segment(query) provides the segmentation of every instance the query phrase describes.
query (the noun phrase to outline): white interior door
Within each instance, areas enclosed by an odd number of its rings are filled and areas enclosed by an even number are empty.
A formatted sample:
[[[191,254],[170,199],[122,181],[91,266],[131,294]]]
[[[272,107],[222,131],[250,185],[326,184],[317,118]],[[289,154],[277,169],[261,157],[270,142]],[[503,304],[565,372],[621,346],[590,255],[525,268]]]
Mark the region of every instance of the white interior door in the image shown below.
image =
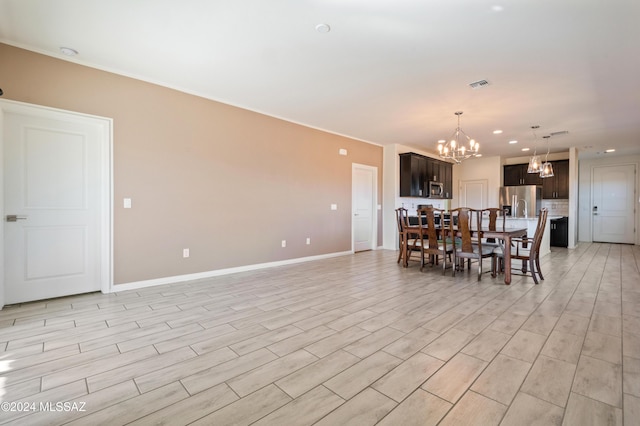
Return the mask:
[[[89,292],[108,288],[109,258],[109,201],[109,122],[97,119],[70,113],[13,104],[2,107],[3,194],[4,282],[5,304],[15,303]]]
[[[353,219],[352,223],[353,249],[355,252],[375,249],[377,237],[377,168],[368,166],[354,164],[352,168],[352,201]]]
[[[476,209],[480,209],[487,208],[487,200],[488,180],[465,180],[460,182],[459,193],[459,207],[468,207]]]
[[[602,166],[594,167],[592,177],[592,211],[593,241],[602,242],[634,244],[635,240],[635,165],[618,165],[614,166]]]

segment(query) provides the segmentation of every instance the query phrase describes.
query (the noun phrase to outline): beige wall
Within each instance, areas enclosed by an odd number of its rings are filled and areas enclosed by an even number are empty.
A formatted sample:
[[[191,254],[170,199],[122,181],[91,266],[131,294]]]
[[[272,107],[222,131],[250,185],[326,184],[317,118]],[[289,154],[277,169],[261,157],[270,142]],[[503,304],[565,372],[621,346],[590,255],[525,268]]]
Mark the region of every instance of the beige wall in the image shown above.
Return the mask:
[[[351,168],[353,162],[379,167],[378,200],[382,200],[382,148],[140,81],[0,44],[0,87],[5,91],[3,98],[112,118],[114,122],[114,247],[115,284],[125,283],[351,250]],[[133,209],[122,209],[122,200],[126,197],[132,198]],[[378,246],[382,245],[382,221],[379,215]],[[182,249],[189,247],[191,258],[182,259]],[[340,148],[348,149],[348,156],[337,155]],[[329,210],[332,203],[338,204],[338,211]],[[287,248],[281,248],[282,239],[287,239]],[[312,245],[304,244],[307,237],[311,238]]]
[[[460,188],[461,182],[483,180],[487,182],[487,191],[486,195],[487,205],[484,207],[498,207],[499,193],[499,188],[501,184],[502,169],[501,162],[501,158],[497,156],[488,157],[484,157],[470,159],[454,167],[454,196],[452,203],[452,207],[460,207]]]

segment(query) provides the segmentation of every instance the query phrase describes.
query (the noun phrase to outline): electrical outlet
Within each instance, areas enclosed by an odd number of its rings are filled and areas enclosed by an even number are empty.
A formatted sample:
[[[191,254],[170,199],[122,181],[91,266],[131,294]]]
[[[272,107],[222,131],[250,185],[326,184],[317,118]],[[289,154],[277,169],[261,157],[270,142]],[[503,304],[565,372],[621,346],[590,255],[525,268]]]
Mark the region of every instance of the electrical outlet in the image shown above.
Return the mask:
[[[132,208],[132,203],[131,198],[124,198],[123,201],[123,206],[125,209],[129,209]]]
[[[311,241],[309,237],[307,237],[306,240],[306,244],[309,245],[310,245]]]
[[[283,248],[286,247],[286,240],[282,240],[281,243],[281,245]]]
[[[183,258],[187,258],[191,255],[190,254],[189,248],[184,248],[183,251]]]
[[[330,208],[332,209],[330,210],[337,210],[337,204],[331,204]]]

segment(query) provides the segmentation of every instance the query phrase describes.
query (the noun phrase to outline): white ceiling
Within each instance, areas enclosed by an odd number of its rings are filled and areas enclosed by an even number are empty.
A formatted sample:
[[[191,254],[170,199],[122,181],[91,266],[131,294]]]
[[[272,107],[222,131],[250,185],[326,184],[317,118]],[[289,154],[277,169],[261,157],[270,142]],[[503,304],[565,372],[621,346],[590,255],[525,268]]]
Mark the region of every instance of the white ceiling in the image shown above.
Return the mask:
[[[569,134],[550,138],[551,152],[565,151],[573,145],[586,157],[599,156],[605,148],[616,148],[615,156],[640,152],[640,0],[129,0],[0,0],[0,41],[70,61],[130,76],[306,125],[382,145],[398,143],[433,152],[438,139],[449,138],[456,126],[455,111],[463,110],[462,129],[480,143],[483,155],[522,156],[522,147],[535,147],[530,127],[538,124],[538,151],[545,150],[541,135],[567,130]],[[61,45],[75,49],[80,54],[70,58],[60,53]],[[473,90],[467,84],[484,78],[491,85]],[[332,30],[321,34],[314,27],[325,22]],[[9,96],[12,82],[0,80],[0,85]],[[503,129],[503,134],[493,135],[494,129]],[[517,138],[519,144],[507,144]]]

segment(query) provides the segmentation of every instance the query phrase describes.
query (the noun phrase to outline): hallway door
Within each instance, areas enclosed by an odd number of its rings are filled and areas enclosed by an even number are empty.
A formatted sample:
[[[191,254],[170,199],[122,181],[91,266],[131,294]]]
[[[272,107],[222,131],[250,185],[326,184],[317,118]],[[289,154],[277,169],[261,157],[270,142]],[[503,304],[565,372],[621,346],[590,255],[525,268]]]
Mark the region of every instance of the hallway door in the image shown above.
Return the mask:
[[[377,241],[377,168],[358,164],[352,164],[352,245],[354,252],[369,250],[375,249]]]
[[[592,201],[591,210],[592,218],[593,242],[599,242],[635,244],[635,165],[617,165],[615,166],[598,166],[593,168],[592,177]]]
[[[4,295],[6,304],[17,303],[101,290],[108,287],[109,267],[109,186],[109,143],[110,121],[31,105],[4,102],[0,104],[3,165],[3,216]]]

